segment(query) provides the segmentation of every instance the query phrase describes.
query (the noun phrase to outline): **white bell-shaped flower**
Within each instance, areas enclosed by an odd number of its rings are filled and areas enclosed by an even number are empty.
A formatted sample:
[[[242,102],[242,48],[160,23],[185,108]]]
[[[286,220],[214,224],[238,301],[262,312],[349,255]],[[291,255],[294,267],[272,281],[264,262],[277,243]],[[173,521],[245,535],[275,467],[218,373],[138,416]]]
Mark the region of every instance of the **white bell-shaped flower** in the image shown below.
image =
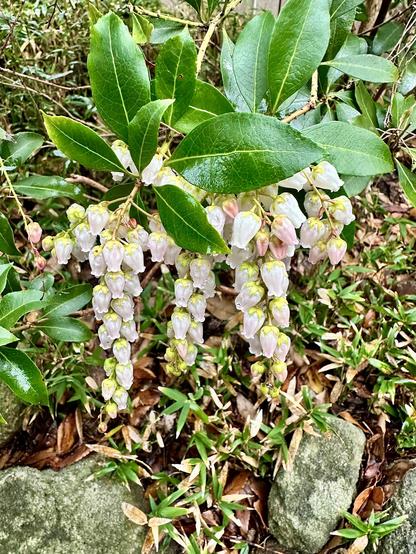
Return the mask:
[[[117,360],[115,358],[111,357],[104,360],[103,368],[107,376],[111,376],[114,372],[117,364]]]
[[[199,288],[203,288],[208,281],[212,266],[212,262],[209,258],[205,257],[198,257],[190,262],[189,271],[193,282],[195,287]]]
[[[236,268],[246,261],[253,257],[253,250],[252,245],[248,245],[246,248],[242,248],[235,246],[231,246],[231,253],[227,255],[226,260],[228,266],[232,269]]]
[[[101,392],[103,397],[105,401],[111,399],[117,387],[117,384],[115,380],[110,378],[107,378],[102,381],[101,388]]]
[[[256,213],[249,211],[242,212],[239,212],[234,219],[232,235],[231,241],[231,245],[243,249],[245,249],[249,243],[260,229],[262,224],[262,220]]]
[[[81,223],[75,227],[74,232],[75,237],[78,245],[83,252],[88,252],[92,249],[94,245],[96,240],[96,236],[91,233],[88,223]]]
[[[134,313],[134,304],[130,296],[125,293],[122,297],[118,298],[112,300],[111,305],[112,309],[121,317],[123,321],[129,321],[133,319]]]
[[[215,275],[213,271],[210,271],[207,279],[203,286],[200,287],[200,289],[203,294],[207,299],[215,296],[216,286]]]
[[[111,311],[104,315],[103,320],[103,324],[107,332],[109,337],[114,340],[120,338],[120,332],[122,321],[120,316],[114,312]]]
[[[124,286],[124,290],[133,297],[138,297],[143,290],[138,275],[131,272],[124,272],[125,283]]]
[[[335,192],[339,190],[343,184],[343,180],[341,180],[335,167],[327,161],[323,161],[313,168],[311,178],[314,185],[318,188]]]
[[[54,247],[57,260],[59,264],[63,265],[67,264],[71,256],[73,249],[74,245],[72,240],[67,236],[63,236],[61,237],[57,237],[54,241]]]
[[[274,260],[264,263],[261,267],[261,276],[268,290],[268,296],[285,296],[288,288],[289,282],[288,276],[285,265],[282,261]]]
[[[109,308],[111,299],[111,295],[110,291],[107,286],[100,284],[94,287],[93,290],[92,305],[94,310],[103,314],[107,312]]]
[[[302,247],[309,248],[313,246],[325,236],[327,230],[325,225],[323,221],[317,218],[311,217],[306,220],[303,224],[300,231],[300,242]]]
[[[109,272],[105,274],[104,279],[107,286],[110,291],[113,298],[122,298],[123,294],[125,282],[125,278],[124,273],[119,271],[120,272]]]
[[[263,354],[266,358],[270,358],[274,355],[277,345],[280,332],[276,326],[270,325],[265,325],[261,330],[259,336]]]
[[[220,235],[224,234],[223,233],[226,217],[224,212],[220,206],[213,205],[205,207],[205,209],[209,223],[215,228]]]
[[[66,210],[66,214],[68,219],[71,224],[80,223],[85,217],[85,212],[86,212],[84,207],[78,204],[75,203],[70,205],[68,209]]]
[[[113,239],[106,242],[103,247],[103,255],[109,272],[120,272],[121,264],[123,260],[124,252],[124,248],[121,242],[117,240]]]
[[[287,364],[282,361],[278,360],[273,362],[270,367],[271,371],[275,377],[280,383],[284,383],[286,380],[288,375]]]
[[[116,358],[118,362],[122,364],[126,364],[130,361],[131,355],[131,346],[129,342],[124,338],[119,338],[114,341],[112,349],[114,357]]]
[[[240,291],[242,286],[247,282],[252,281],[256,281],[259,275],[259,268],[257,264],[253,262],[244,262],[236,268],[235,273],[235,277],[234,288],[238,291]]]
[[[347,244],[342,238],[336,237],[329,240],[327,244],[327,253],[330,261],[332,265],[338,264],[343,258],[346,252],[347,248]]]
[[[132,343],[136,341],[137,340],[139,336],[137,326],[134,320],[129,320],[131,321],[123,321],[123,322],[120,329],[120,335],[125,338],[130,342]]]
[[[305,215],[303,213],[299,207],[298,203],[296,199],[292,194],[286,192],[277,196],[273,201],[271,205],[270,210],[271,214],[275,216],[282,215],[287,216],[295,228],[299,228],[306,219]]]
[[[97,277],[101,277],[105,273],[107,268],[105,260],[103,254],[103,246],[99,245],[91,249],[88,256],[91,270],[91,274]]]
[[[251,339],[248,339],[247,341],[249,345],[249,352],[255,356],[260,356],[262,353],[262,348],[261,343],[259,337],[259,335],[257,335]]]
[[[164,261],[166,265],[174,265],[176,261],[176,259],[180,253],[181,251],[181,247],[177,246],[175,242],[172,237],[168,236],[168,244],[164,257]]]
[[[313,217],[318,218],[322,215],[323,206],[322,201],[325,200],[329,200],[329,196],[323,193],[319,193],[315,191],[310,191],[305,194],[304,206],[305,210],[309,217]]]
[[[345,225],[349,224],[356,219],[354,215],[351,202],[346,196],[341,196],[334,199],[328,203],[329,207],[328,208],[330,213],[335,220]]]
[[[263,309],[255,306],[250,308],[244,313],[243,322],[243,328],[242,335],[247,339],[252,339],[257,333],[261,328],[265,320],[265,314]]]
[[[141,176],[142,181],[145,185],[149,185],[154,184],[157,178],[158,174],[161,170],[163,165],[163,156],[156,154],[152,159],[148,165],[143,169]]]
[[[203,294],[193,293],[189,299],[187,306],[190,313],[196,322],[204,322],[205,318],[206,308],[207,302],[206,298]]]
[[[185,339],[187,333],[189,329],[191,323],[191,319],[190,315],[186,309],[180,308],[175,308],[172,314],[171,319],[172,324],[175,338],[178,339]]]
[[[188,330],[188,336],[189,336],[191,340],[198,344],[203,344],[204,341],[203,336],[203,326],[201,322],[193,321],[192,320]]]
[[[139,173],[133,161],[128,147],[124,142],[120,140],[116,140],[111,146],[112,150],[113,150],[120,161],[122,165],[125,169],[130,171],[135,174]],[[122,180],[124,176],[124,172],[111,172],[113,180],[117,182]]]
[[[293,189],[299,191],[303,189],[308,182],[308,177],[310,174],[310,168],[305,168],[305,169],[293,175],[293,176],[283,180],[278,183],[279,190],[282,186],[282,188]]]
[[[290,317],[290,311],[288,303],[286,299],[282,296],[271,299],[268,307],[272,315],[274,322],[278,327],[285,328],[289,327]]]
[[[133,365],[130,361],[126,363],[117,363],[115,370],[117,381],[124,389],[129,390],[133,383]]]
[[[109,212],[107,208],[101,204],[97,204],[88,206],[86,213],[91,233],[95,235],[100,234],[107,224],[110,216]]]
[[[283,333],[279,332],[277,343],[274,354],[275,358],[280,361],[284,362],[286,358],[290,348],[291,342],[289,337]]]
[[[291,245],[297,245],[299,242],[297,237],[295,228],[289,217],[283,215],[279,215],[274,218],[271,228],[271,233],[280,239],[284,244]]]
[[[140,245],[135,243],[131,243],[124,246],[124,250],[123,263],[135,273],[141,273],[145,271],[144,258],[143,251]]]
[[[315,264],[321,261],[326,258],[328,253],[327,250],[327,246],[326,242],[322,241],[319,241],[310,248],[308,259],[311,264]]]
[[[189,345],[188,341],[185,339],[172,339],[171,343],[174,349],[184,361],[188,351]],[[169,360],[172,361],[174,360]]]
[[[235,304],[237,309],[243,312],[256,305],[260,302],[264,295],[264,288],[260,284],[256,282],[251,281],[243,284],[240,291],[235,300]]]
[[[164,257],[168,246],[168,236],[165,232],[155,231],[150,234],[148,240],[148,246],[150,250],[151,254],[151,258],[153,262],[160,262],[164,261]]]
[[[118,410],[123,410],[127,408],[128,398],[128,394],[126,390],[122,387],[118,387],[114,393],[112,398],[117,405]]]
[[[101,325],[98,329],[98,335],[100,343],[101,348],[105,350],[109,349],[112,346],[114,338],[112,338],[109,334],[106,326],[105,325]]]
[[[190,298],[193,293],[194,289],[193,281],[189,279],[177,279],[174,284],[175,296],[175,305],[182,307],[187,307],[188,302]]]
[[[135,228],[128,231],[126,236],[126,240],[130,243],[139,244],[144,252],[148,249],[148,242],[149,234],[142,226],[138,225]]]
[[[175,267],[177,271],[180,278],[184,278],[188,273],[189,272],[190,264],[193,258],[192,254],[191,254],[187,252],[181,252],[177,257],[175,261]]]
[[[188,366],[193,366],[195,363],[198,351],[196,346],[193,344],[188,344],[188,348],[187,353],[184,359],[184,360]]]

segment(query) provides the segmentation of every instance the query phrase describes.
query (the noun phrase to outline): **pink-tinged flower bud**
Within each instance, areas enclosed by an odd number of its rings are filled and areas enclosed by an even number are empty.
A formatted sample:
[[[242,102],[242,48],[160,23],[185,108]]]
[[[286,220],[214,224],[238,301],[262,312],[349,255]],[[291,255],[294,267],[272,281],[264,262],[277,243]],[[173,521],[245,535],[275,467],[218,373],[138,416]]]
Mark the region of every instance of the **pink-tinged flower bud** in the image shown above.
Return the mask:
[[[104,315],[103,320],[103,324],[106,330],[109,337],[114,340],[120,338],[120,332],[122,321],[119,315],[114,312],[109,312]],[[100,329],[103,327],[101,325]]]
[[[112,398],[117,405],[118,410],[123,410],[127,408],[128,399],[128,395],[127,391],[123,388],[122,387],[118,387],[114,393]]]
[[[96,235],[100,234],[107,224],[109,220],[110,215],[108,209],[102,205],[97,204],[88,206],[86,213],[90,229],[92,233]]]
[[[127,234],[126,239],[129,243],[133,243],[137,244],[142,247],[142,250],[145,251],[148,249],[148,242],[149,234],[141,225],[137,225],[135,229],[130,230]]]
[[[264,295],[264,289],[261,285],[256,282],[247,282],[242,285],[240,293],[236,296],[235,303],[237,309],[243,312],[256,305],[260,302]]]
[[[105,282],[110,291],[113,298],[122,298],[123,294],[125,282],[125,277],[123,272],[107,272],[104,277]]]
[[[239,208],[237,200],[235,197],[230,197],[223,201],[222,205],[222,209],[229,218],[233,219],[236,217],[239,212]]]
[[[101,285],[97,285],[93,288],[93,292],[92,305],[94,310],[99,313],[103,314],[107,312],[109,308],[111,299],[111,294],[107,286],[99,284]]]
[[[35,261],[36,269],[40,271],[43,271],[45,268],[47,264],[47,260],[40,255],[38,253],[35,257]]]
[[[279,327],[285,328],[289,326],[290,318],[290,312],[288,303],[285,297],[276,297],[271,300],[268,307],[273,317],[275,324]]]
[[[261,268],[261,276],[268,290],[268,296],[285,296],[289,285],[289,281],[285,265],[282,261],[274,260],[263,264]]]
[[[148,246],[150,250],[151,254],[151,258],[153,262],[163,262],[165,254],[168,247],[168,235],[164,232],[159,232],[157,231],[150,234],[148,240]]]
[[[260,356],[262,353],[262,348],[259,337],[257,334],[256,336],[251,339],[248,339],[247,341],[249,345],[249,352],[255,356]]]
[[[133,383],[133,364],[130,362],[122,364],[119,362],[116,366],[116,375],[117,381],[124,389],[129,390]]]
[[[185,339],[187,333],[191,323],[191,319],[189,313],[185,310],[181,308],[175,308],[172,314],[171,319],[175,337],[177,339]]]
[[[285,192],[276,197],[273,202],[270,208],[270,212],[275,216],[282,215],[288,217],[291,222],[295,228],[299,228],[306,219],[305,215],[303,213],[300,209],[298,203],[296,199],[292,194]]]
[[[111,378],[107,378],[102,381],[101,388],[102,395],[105,401],[111,399],[117,387],[117,383],[112,379]]]
[[[124,287],[125,291],[133,297],[139,297],[143,289],[141,285],[139,277],[135,274],[131,272],[125,272],[124,274],[125,282]]]
[[[52,250],[54,246],[54,240],[52,237],[48,236],[42,240],[42,249],[46,252],[48,252]]]
[[[293,256],[295,251],[295,246],[291,245],[285,244],[276,237],[272,236],[270,241],[269,248],[272,255],[275,259],[280,261],[284,260]]]
[[[182,248],[178,246],[172,238],[168,236],[168,245],[165,253],[164,260],[165,264],[168,265],[174,265],[176,261],[176,259],[180,253]]]
[[[255,235],[256,245],[257,252],[260,257],[263,257],[266,253],[268,249],[270,240],[270,234],[267,230],[263,229],[265,230],[261,230]]]
[[[103,256],[109,272],[120,272],[121,264],[123,260],[124,252],[124,248],[122,244],[117,240],[112,239],[105,242],[103,249]]]
[[[208,275],[207,281],[200,288],[201,291],[205,297],[206,298],[211,298],[215,296],[216,283],[215,280],[215,274],[211,271]]]
[[[42,234],[42,229],[38,222],[32,222],[28,224],[27,229],[28,238],[31,243],[37,243],[41,240]]]
[[[290,348],[291,342],[289,337],[283,333],[279,332],[276,348],[274,354],[274,356],[278,359],[276,360],[282,361],[284,362],[286,358]]]
[[[120,335],[125,338],[130,342],[132,343],[136,341],[139,338],[137,326],[133,319],[129,321],[123,321],[120,331]]]
[[[279,189],[282,188],[293,189],[299,191],[303,189],[308,183],[308,176],[310,176],[311,171],[308,167],[303,170],[286,179],[279,182],[278,185]]]
[[[345,225],[349,224],[356,219],[354,215],[351,202],[346,196],[340,196],[328,202],[328,209],[333,218],[337,221]]]
[[[113,344],[113,354],[117,361],[122,364],[126,364],[130,361],[131,355],[131,348],[130,344],[126,339],[122,338],[118,338]]]
[[[261,217],[250,211],[245,211],[237,214],[234,220],[233,227],[232,238],[230,244],[244,250],[260,229],[262,222]]]
[[[212,205],[205,208],[207,216],[208,221],[217,231],[222,236],[226,218],[224,211],[218,206]]]
[[[105,406],[105,410],[108,415],[111,419],[115,419],[117,416],[118,411],[117,408],[117,404],[114,402],[108,402]]]
[[[61,237],[57,237],[54,241],[54,247],[57,260],[59,264],[63,265],[67,264],[71,256],[73,248],[73,241],[67,236],[63,236]]]
[[[338,238],[333,238],[328,241],[327,246],[327,251],[329,259],[332,265],[338,264],[343,258],[346,252],[347,248],[347,244],[342,238],[336,237]]]
[[[188,344],[188,350],[184,360],[188,367],[189,366],[193,366],[195,363],[198,351],[195,345],[193,344]]]
[[[187,354],[189,345],[188,341],[185,339],[172,339],[171,343],[173,347],[182,359],[184,360]]]
[[[204,257],[198,257],[191,261],[189,268],[191,278],[195,287],[199,288],[203,288],[207,282],[209,278],[212,266],[212,262],[208,258]]]
[[[284,244],[291,245],[297,245],[299,242],[297,237],[295,228],[293,224],[287,216],[283,215],[279,215],[274,218],[271,228],[271,233],[281,240]]]
[[[275,361],[271,366],[271,371],[272,371],[274,375],[280,383],[284,383],[287,378],[288,372],[286,363],[282,361]]]
[[[163,165],[163,158],[159,155],[155,155],[152,159],[150,163],[143,169],[141,176],[142,181],[145,185],[149,185],[153,184],[156,180],[158,174],[161,170]]]
[[[244,284],[245,283],[251,281],[256,281],[259,275],[259,269],[258,265],[252,262],[244,262],[236,268],[235,273],[235,279],[234,288],[239,292]]]
[[[247,339],[252,339],[257,333],[261,328],[265,320],[265,315],[263,309],[256,307],[251,307],[244,313],[243,322],[243,328],[242,335]]]
[[[195,293],[190,296],[187,306],[190,313],[196,322],[204,322],[207,302],[205,296],[202,294]]]
[[[103,246],[99,245],[91,249],[88,256],[91,270],[91,274],[95,276],[95,277],[99,277],[103,275],[106,271],[106,263],[104,259],[103,252]]]
[[[112,357],[110,358],[105,359],[103,366],[103,368],[107,376],[111,376],[114,372],[117,364],[117,360]]]
[[[305,210],[309,217],[313,217],[318,218],[321,216],[323,208],[322,200],[329,200],[329,198],[326,194],[313,191],[309,191],[305,196],[304,205]]]
[[[276,348],[278,340],[279,335],[279,331],[277,327],[270,325],[265,325],[261,330],[259,336],[263,354],[266,358],[270,358],[274,355]]]
[[[327,246],[325,242],[321,241],[318,241],[310,250],[308,259],[311,264],[315,264],[321,261],[327,257]]]
[[[114,339],[110,336],[107,329],[105,325],[101,325],[98,329],[98,335],[100,343],[101,348],[105,350],[111,348]]]
[[[231,269],[235,269],[246,261],[253,257],[253,250],[251,245],[249,245],[245,248],[241,248],[234,246],[231,247],[231,253],[226,257],[226,261],[228,265]]]
[[[326,233],[326,229],[325,225],[322,221],[317,218],[312,218],[307,219],[303,224],[300,231],[300,242],[303,247],[309,248],[313,246],[324,237]]]
[[[141,273],[145,271],[143,251],[140,245],[133,243],[131,243],[124,246],[124,252],[123,263],[129,267],[134,273]]]
[[[191,340],[192,339],[195,343],[199,344],[203,344],[204,341],[203,336],[203,326],[201,322],[193,321],[192,320],[188,330],[188,334]]]
[[[339,190],[343,184],[343,181],[339,177],[336,168],[327,161],[323,161],[313,168],[311,178],[315,186],[318,188],[335,192]]]
[[[75,237],[78,245],[83,252],[89,252],[93,247],[95,243],[96,236],[91,233],[89,227],[87,223],[81,223],[75,227],[74,232]]]
[[[193,258],[192,254],[185,252],[181,252],[177,257],[175,261],[175,266],[177,271],[180,278],[184,278],[187,274],[189,272],[190,264]]]
[[[112,309],[121,317],[123,321],[132,321],[134,314],[134,304],[130,296],[125,293],[122,297],[112,300],[111,305]]]
[[[85,211],[84,207],[78,204],[75,203],[70,206],[69,207],[66,212],[68,220],[72,224],[76,223],[80,223],[85,217]]]

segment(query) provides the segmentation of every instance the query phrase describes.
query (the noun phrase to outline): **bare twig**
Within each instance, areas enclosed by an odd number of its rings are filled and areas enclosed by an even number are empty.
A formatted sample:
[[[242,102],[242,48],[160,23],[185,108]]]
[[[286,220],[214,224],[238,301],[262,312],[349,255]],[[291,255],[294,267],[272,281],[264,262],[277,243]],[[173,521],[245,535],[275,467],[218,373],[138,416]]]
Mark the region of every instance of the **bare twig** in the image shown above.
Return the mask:
[[[317,106],[318,100],[318,73],[319,72],[315,71],[312,76],[310,100],[301,108],[290,114],[281,120],[285,123],[288,123],[302,115],[313,109]]]
[[[74,174],[70,177],[65,180],[71,183],[77,183],[84,184],[90,187],[105,193],[108,191],[107,187],[88,177],[80,175],[76,175]]]
[[[145,288],[145,287],[156,273],[159,269],[161,265],[161,262],[156,262],[151,268],[145,275],[141,282],[142,287]]]
[[[202,27],[205,25],[202,23],[180,18],[166,14],[160,12],[159,10],[155,12],[139,6],[137,8],[137,12],[142,15],[146,15],[152,17],[165,20],[184,24],[185,25],[197,27]]]
[[[23,78],[31,80],[50,86],[64,90],[72,91],[71,90],[89,89],[90,87],[89,85],[71,86],[60,85],[60,84],[37,77],[31,75],[20,73],[19,72],[2,67],[0,67],[0,72],[7,73],[19,78]]]

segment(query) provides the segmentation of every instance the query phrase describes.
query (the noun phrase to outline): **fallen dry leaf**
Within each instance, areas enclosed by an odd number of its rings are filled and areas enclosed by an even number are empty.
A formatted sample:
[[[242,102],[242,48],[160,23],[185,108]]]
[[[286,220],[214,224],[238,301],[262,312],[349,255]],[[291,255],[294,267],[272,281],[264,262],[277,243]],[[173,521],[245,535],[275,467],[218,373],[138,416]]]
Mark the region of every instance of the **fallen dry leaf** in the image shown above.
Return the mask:
[[[146,525],[148,521],[147,516],[144,512],[137,507],[133,505],[126,502],[122,502],[122,508],[123,512],[129,520],[138,525],[142,526]]]

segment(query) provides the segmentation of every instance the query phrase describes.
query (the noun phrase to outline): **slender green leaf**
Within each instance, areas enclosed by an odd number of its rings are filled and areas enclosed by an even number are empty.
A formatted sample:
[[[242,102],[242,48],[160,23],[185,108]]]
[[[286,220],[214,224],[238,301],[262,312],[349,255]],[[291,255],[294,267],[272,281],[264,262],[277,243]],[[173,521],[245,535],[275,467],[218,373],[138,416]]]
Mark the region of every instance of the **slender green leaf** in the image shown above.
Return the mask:
[[[6,254],[14,256],[20,255],[14,243],[14,238],[12,229],[7,218],[4,214],[0,213],[0,251]]]
[[[78,162],[87,168],[105,171],[124,171],[124,168],[111,148],[98,134],[86,126],[80,123],[63,116],[49,116],[44,113],[44,118],[45,126],[49,136],[56,146],[70,159]]]
[[[1,346],[14,342],[18,340],[16,336],[11,333],[6,329],[4,327],[0,327],[0,346]]]
[[[376,105],[370,94],[364,84],[359,80],[355,85],[355,97],[363,115],[365,115],[370,122],[376,127],[378,123],[377,118]]]
[[[358,176],[373,175],[387,173],[393,170],[394,166],[389,148],[378,136],[367,130],[342,122],[328,122],[306,129],[303,134],[318,144],[327,151],[326,159],[337,168],[338,172]]]
[[[400,83],[399,82],[398,90],[401,94],[406,95],[416,88],[416,59],[413,59],[407,63],[403,72],[401,76]]]
[[[355,19],[356,9],[361,2],[358,0],[332,0],[330,10],[330,38],[328,48],[326,54],[326,58],[329,59],[333,58],[341,48],[348,36],[350,32]]]
[[[233,57],[233,69],[237,84],[240,91],[251,111],[255,112],[266,92],[268,84],[267,73],[267,64],[270,42],[275,22],[273,15],[269,12],[265,11],[248,22],[239,36],[234,48]]]
[[[82,309],[91,299],[92,295],[92,288],[90,284],[86,283],[70,287],[70,288],[62,290],[52,297],[43,310],[43,314],[49,318],[53,316],[54,318],[71,314],[78,310]]]
[[[0,264],[0,294],[2,293],[6,285],[7,281],[7,277],[10,270],[13,266],[9,263],[3,263],[5,264]]]
[[[24,315],[31,311],[36,310],[42,307],[41,299],[43,294],[41,291],[35,290],[25,290],[23,291],[11,292],[5,295],[0,301],[0,326],[9,329]]]
[[[84,342],[89,340],[92,336],[91,330],[83,323],[75,318],[65,317],[51,317],[43,320],[37,324],[36,328],[42,331],[51,338],[58,341],[73,342]]]
[[[406,196],[411,204],[416,207],[416,174],[410,170],[402,164],[396,159],[396,166],[398,171],[399,181]]]
[[[404,30],[404,26],[402,23],[395,21],[390,21],[383,25],[378,29],[373,41],[372,48],[373,54],[380,55],[393,49],[400,39]]]
[[[139,172],[143,170],[150,162],[156,151],[158,143],[158,135],[161,119],[164,113],[174,100],[157,100],[147,104],[141,108],[133,119],[129,124],[128,135],[128,142],[131,155],[136,166]]]
[[[7,165],[20,166],[37,150],[43,145],[43,137],[37,133],[31,132],[22,132],[12,136],[12,140],[3,142],[0,148],[0,155],[5,161]]]
[[[167,108],[164,117],[167,124],[172,125],[185,113],[191,101],[195,89],[196,75],[196,47],[187,29],[185,29],[182,33],[169,39],[163,46],[156,61],[155,78],[155,86],[156,94],[159,99],[174,99],[175,103]]]
[[[91,29],[91,46],[87,64],[93,97],[99,112],[103,119],[110,129],[127,143],[128,137],[128,125],[135,115],[140,107],[150,101],[150,84],[148,72],[142,51],[136,44],[129,32],[127,27],[118,16],[111,12],[101,18]]]
[[[46,387],[39,369],[34,363],[23,351],[11,348],[0,347],[0,377],[21,400],[31,404],[39,404],[48,405],[48,396]]]
[[[228,36],[225,30],[223,30],[223,40],[220,61],[221,72],[225,95],[235,107],[237,112],[250,112],[250,108],[242,95],[237,83],[233,63],[233,56],[235,48],[234,44]]]
[[[131,13],[132,23],[132,35],[135,42],[140,45],[149,42],[154,26],[148,19],[139,14]]]
[[[55,176],[32,175],[14,183],[15,190],[21,195],[30,197],[35,199],[42,200],[54,197],[67,197],[78,201],[82,196],[82,189],[74,183],[71,183],[60,177]]]
[[[398,71],[395,65],[387,59],[370,54],[363,54],[359,55],[354,55],[343,58],[336,59],[325,62],[321,65],[327,65],[335,68],[353,77],[367,81],[378,83],[387,83],[396,81],[398,78]]]
[[[228,249],[224,241],[220,235],[208,221],[205,211],[199,202],[191,195],[173,185],[167,185],[160,187],[154,187],[154,191],[156,195],[158,209],[163,225],[170,236],[174,239],[176,244],[188,250],[204,254],[225,253]]]
[[[329,0],[288,0],[281,11],[275,26],[270,45],[268,65],[268,78],[270,91],[271,111],[275,113],[280,104],[309,80],[323,58],[329,42],[330,31]]]
[[[180,144],[169,161],[168,164],[181,174],[191,183],[211,192],[236,193],[256,189],[285,179],[312,163],[322,158],[323,152],[319,146],[304,138],[299,132],[271,117],[258,114],[228,113],[209,120],[195,128]]]

